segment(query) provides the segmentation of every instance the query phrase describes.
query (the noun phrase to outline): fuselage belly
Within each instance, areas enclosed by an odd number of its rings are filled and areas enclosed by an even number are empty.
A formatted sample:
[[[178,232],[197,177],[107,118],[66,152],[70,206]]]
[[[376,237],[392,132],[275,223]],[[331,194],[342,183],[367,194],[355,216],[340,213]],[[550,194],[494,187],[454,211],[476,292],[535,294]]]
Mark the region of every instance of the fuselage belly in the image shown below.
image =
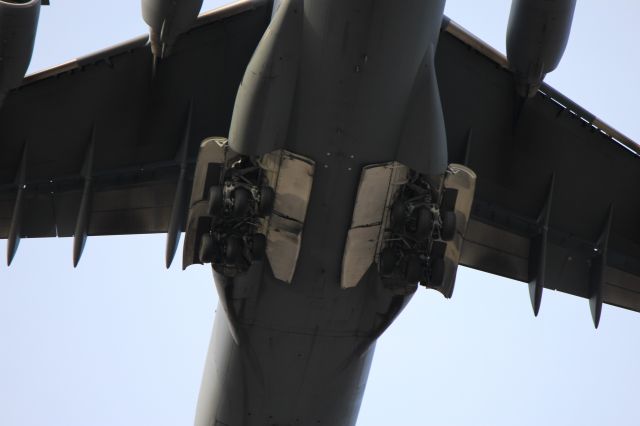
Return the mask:
[[[274,279],[268,261],[256,262],[247,273],[232,279],[214,273],[221,302],[217,315],[196,414],[196,425],[321,425],[346,426],[355,424],[373,355],[376,340],[409,301],[412,292],[398,293],[384,287],[374,266],[368,271],[358,286],[341,290],[340,277],[343,252],[362,166],[396,160],[400,135],[403,131],[413,89],[426,53],[436,47],[445,1],[413,0],[402,2],[363,0],[278,1],[280,8],[291,2],[302,13],[298,62],[286,133],[277,149],[283,148],[312,159],[316,162],[312,188],[295,275],[290,284]]]

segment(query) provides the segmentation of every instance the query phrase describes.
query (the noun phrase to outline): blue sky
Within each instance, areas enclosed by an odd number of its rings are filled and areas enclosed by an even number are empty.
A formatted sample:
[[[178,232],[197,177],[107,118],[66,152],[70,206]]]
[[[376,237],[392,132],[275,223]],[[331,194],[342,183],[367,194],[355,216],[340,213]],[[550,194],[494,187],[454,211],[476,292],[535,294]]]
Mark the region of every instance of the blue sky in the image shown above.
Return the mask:
[[[167,272],[164,267],[164,235],[90,238],[78,269],[71,268],[71,239],[23,240],[12,268],[0,267],[0,424],[10,426],[43,425],[191,425],[217,299],[208,267],[193,267],[183,272],[176,265]],[[358,426],[407,425],[561,425],[640,424],[640,413],[637,408],[637,385],[640,381],[640,315],[606,305],[599,330],[594,332],[586,300],[546,290],[538,319],[533,317],[525,284],[462,268],[453,299],[445,300],[436,292],[421,291],[378,344]],[[546,81],[634,140],[640,140],[637,100],[640,96],[637,16],[640,6],[636,1],[579,2],[567,51],[558,69]],[[52,0],[53,6],[42,10],[32,72],[146,33],[136,0]],[[448,0],[446,14],[502,52],[510,1],[481,2]],[[205,1],[205,10],[224,2]]]

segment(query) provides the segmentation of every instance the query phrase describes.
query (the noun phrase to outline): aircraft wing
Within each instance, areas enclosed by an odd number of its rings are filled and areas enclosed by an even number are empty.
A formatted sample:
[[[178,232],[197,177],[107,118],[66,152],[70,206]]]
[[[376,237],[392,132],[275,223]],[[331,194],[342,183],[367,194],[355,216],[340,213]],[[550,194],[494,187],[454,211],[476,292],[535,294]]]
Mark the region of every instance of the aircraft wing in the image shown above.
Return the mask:
[[[270,19],[271,7],[268,2],[242,1],[201,16],[194,27],[180,38],[170,57],[159,62],[152,79],[152,55],[144,37],[27,77],[23,85],[8,95],[0,113],[0,238],[9,238],[12,222],[19,224],[19,237],[72,236],[82,215],[81,203],[89,179],[91,197],[87,235],[103,235],[164,232],[168,228],[181,167],[186,165],[187,179],[191,179],[199,142],[207,136],[227,135],[236,92],[247,64]]]
[[[513,74],[507,68],[506,58],[445,18],[436,57],[436,66],[449,146],[449,161],[468,165],[478,176],[475,199],[461,255],[461,265],[529,283],[535,313],[544,287],[590,299],[596,326],[602,302],[640,312],[640,200],[637,195],[637,184],[640,180],[640,147],[547,85],[523,104],[515,95]]]
[[[199,141],[208,136],[227,135],[236,91],[253,51],[268,24],[271,11],[270,2],[242,1],[200,17],[194,28],[180,38],[170,57],[161,61],[152,78],[152,59],[146,36],[26,78],[24,85],[8,95],[0,112],[0,238],[10,238],[18,223],[18,237],[73,236],[84,215],[88,216],[86,235],[164,232],[169,229],[181,173],[190,179]],[[463,265],[529,283],[535,312],[539,307],[542,288],[547,287],[590,299],[596,324],[602,301],[640,312],[640,203],[636,200],[634,182],[640,182],[638,146],[545,84],[535,97],[522,105],[515,94],[513,79],[504,57],[445,18],[435,59],[449,147],[449,161],[467,164],[478,174],[477,193],[460,260]],[[90,198],[89,210],[83,213],[82,203]]]

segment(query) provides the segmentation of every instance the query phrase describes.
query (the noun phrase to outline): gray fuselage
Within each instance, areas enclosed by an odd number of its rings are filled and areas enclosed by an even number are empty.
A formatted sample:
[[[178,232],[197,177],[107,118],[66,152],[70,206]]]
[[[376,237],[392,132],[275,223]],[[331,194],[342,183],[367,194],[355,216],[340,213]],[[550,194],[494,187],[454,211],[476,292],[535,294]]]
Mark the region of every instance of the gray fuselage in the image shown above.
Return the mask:
[[[362,166],[397,159],[399,138],[403,131],[415,82],[425,55],[436,47],[445,1],[409,0],[401,3],[391,2],[327,0],[296,1],[297,13],[303,13],[295,86],[286,96],[291,96],[286,135],[275,149],[283,148],[315,160],[316,168],[303,234],[302,244],[293,281],[289,284],[275,279],[267,261],[254,263],[248,273],[233,279],[213,273],[220,299],[196,413],[195,425],[355,425],[377,339],[404,307],[415,290],[415,286],[396,293],[383,286],[374,264],[356,288],[340,288],[340,275],[345,239],[350,223]],[[245,147],[246,154],[262,154]],[[261,43],[253,56],[260,55]]]

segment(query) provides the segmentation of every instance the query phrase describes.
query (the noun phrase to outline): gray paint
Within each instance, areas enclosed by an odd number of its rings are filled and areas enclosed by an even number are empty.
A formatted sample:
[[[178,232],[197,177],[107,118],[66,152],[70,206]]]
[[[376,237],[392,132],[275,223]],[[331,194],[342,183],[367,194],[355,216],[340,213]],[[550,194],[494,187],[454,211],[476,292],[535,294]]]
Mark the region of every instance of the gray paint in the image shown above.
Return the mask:
[[[415,81],[407,111],[402,132],[399,139],[396,159],[400,162],[419,172],[431,175],[442,175],[448,165],[446,132],[435,69],[434,59],[435,53],[434,45],[430,44],[426,52]]]
[[[142,14],[143,18],[150,28],[150,41],[154,56],[161,58],[167,56],[176,41],[178,36],[190,28],[195,21],[201,8],[203,0],[141,0]]]
[[[272,20],[247,67],[236,98],[229,134],[229,143],[231,148],[238,153],[249,155],[258,155],[267,153],[283,147],[286,141],[287,133],[296,86],[301,52],[304,5],[302,0],[284,0],[274,12]]]
[[[74,233],[84,182],[81,172],[92,124],[96,124],[94,193],[88,235],[167,232],[179,171],[176,155],[182,141],[189,102],[193,99],[193,121],[189,144],[188,185],[192,177],[194,158],[200,141],[209,136],[228,134],[232,107],[239,83],[254,50],[268,23],[271,11],[269,5],[252,2],[225,9],[222,13],[205,16],[189,32],[178,39],[173,55],[163,60],[153,80],[150,73],[152,58],[146,36],[29,77],[19,89],[9,92],[0,114],[0,238],[7,237],[16,197],[15,179],[25,142],[29,144],[21,233],[22,238],[70,236]],[[38,126],[24,120],[38,116]]]
[[[507,55],[510,66],[514,70],[518,93],[525,97],[531,97],[536,93],[545,75],[557,67],[565,50],[569,37],[576,1],[572,0],[541,1],[537,0],[513,0],[509,18],[507,33]]]
[[[594,252],[611,204],[615,206],[608,249],[606,275],[603,293],[604,302],[634,310],[640,310],[640,226],[636,218],[640,213],[640,205],[629,197],[640,179],[639,156],[630,151],[632,143],[621,144],[598,127],[597,119],[544,83],[540,92],[526,102],[515,129],[513,119],[517,103],[514,95],[513,74],[457,36],[445,31],[441,36],[436,61],[447,132],[450,162],[462,162],[467,152],[470,166],[478,175],[478,185],[461,263],[466,266],[525,282],[533,275],[529,268],[529,251],[531,239],[537,232],[537,219],[548,193],[550,180],[554,175],[554,194],[551,208],[546,262],[545,287],[589,299],[590,266],[594,260]],[[473,131],[470,149],[466,151],[470,127]],[[459,96],[469,92],[474,96]]]
[[[280,99],[270,86],[279,84],[277,79],[259,81],[264,86],[243,84],[237,96],[230,136],[231,148],[255,155],[279,147],[316,160],[316,168],[296,272],[290,285],[274,278],[267,262],[256,263],[246,275],[231,279],[215,274],[216,285],[228,324],[224,336],[214,335],[229,352],[210,352],[198,405],[196,425],[233,425],[296,424],[355,425],[375,341],[408,302],[416,285],[397,293],[384,287],[373,264],[356,289],[340,289],[342,256],[362,166],[395,159],[408,114],[417,120],[422,99],[412,101],[413,88],[427,80],[424,93],[433,101],[433,64],[429,47],[437,43],[444,2],[407,1],[401,9],[391,2],[353,1],[305,1],[302,6],[299,64],[285,139],[267,132],[276,128],[263,126],[260,108],[268,102],[289,102],[287,90]],[[412,147],[420,153],[410,161],[418,167],[428,171],[432,164],[440,165],[447,146],[442,136],[421,150],[425,132],[408,129],[404,157]],[[252,64],[272,64],[278,43],[264,42],[274,36],[267,31],[256,51],[244,79],[254,78]],[[292,3],[283,2],[271,23],[274,31],[297,27],[299,16],[289,13]],[[430,159],[432,146],[438,146],[438,161]],[[251,120],[245,111],[260,111]],[[249,93],[245,86],[262,88]],[[214,380],[206,375],[216,370]],[[246,101],[253,109],[243,110]],[[223,373],[214,367],[224,365]]]
[[[358,173],[362,165],[393,158],[416,76],[426,48],[424,23],[427,5],[408,2],[407,10],[362,2],[306,2],[301,65],[286,142],[289,148],[318,160],[320,171],[314,187],[298,272],[291,286],[274,280],[265,264],[259,264],[246,276],[233,281],[216,277],[225,314],[218,323],[213,360],[219,359],[220,375],[205,376],[200,405],[203,415],[233,420],[248,414],[243,408],[257,406],[260,416],[279,416],[288,421],[292,411],[283,401],[299,398],[298,409],[313,414],[328,392],[344,422],[354,421],[373,342],[409,299],[387,292],[371,272],[356,290],[339,290],[340,255],[351,214]],[[136,44],[98,54],[55,73],[45,73],[9,96],[0,116],[0,174],[3,183],[13,182],[27,135],[30,143],[23,236],[70,235],[77,216],[80,186],[77,175],[92,118],[100,115],[96,162],[100,175],[89,233],[152,232],[165,231],[177,173],[160,173],[161,168],[139,170],[139,164],[162,162],[174,157],[184,122],[175,118],[183,115],[190,98],[194,97],[194,140],[227,131],[235,89],[270,11],[257,9],[192,31],[185,36],[181,56],[168,58],[150,85],[148,49]],[[639,310],[638,203],[628,196],[638,179],[637,157],[594,128],[598,121],[568,100],[552,101],[547,94],[562,100],[549,86],[527,103],[515,133],[511,116],[514,110],[512,74],[474,47],[445,32],[441,35],[435,62],[448,137],[449,158],[454,162],[467,158],[480,177],[471,226],[474,239],[465,241],[464,263],[476,268],[522,280],[528,279],[529,218],[537,217],[550,175],[557,172],[558,191],[550,221],[549,286],[574,295],[588,296],[588,266],[611,199],[616,204],[602,298],[609,303]],[[345,385],[337,394],[325,385],[319,394],[278,390],[265,407],[262,396],[280,383],[264,379],[272,374],[309,389],[334,375]],[[0,231],[5,237],[16,194],[12,191],[2,193]],[[317,365],[323,377],[307,375],[296,359],[283,362],[275,355],[289,356],[304,347],[312,374]],[[39,116],[39,126],[29,126],[21,117]],[[333,342],[339,338],[348,341],[353,353]],[[143,198],[156,203],[140,207],[132,202]],[[321,336],[313,348],[309,336]],[[616,284],[621,275],[628,289]],[[330,408],[324,415],[334,424]],[[54,175],[55,185],[43,181]],[[582,220],[574,220],[577,206]],[[575,152],[581,152],[580,162],[575,162]],[[121,171],[136,166],[135,173]]]
[[[0,2],[0,105],[7,91],[20,85],[30,62],[34,44],[40,8],[40,0],[33,0],[23,3]]]
[[[216,287],[221,298],[204,374],[196,415],[196,425],[224,424],[230,425],[298,424],[354,425],[356,420],[366,383],[376,339],[401,311],[412,295],[396,295],[382,287],[375,268],[371,269],[357,289],[344,291],[332,285],[320,290],[319,282],[297,282],[286,284],[274,279],[266,262],[260,262],[245,276],[231,280],[215,274]]]

